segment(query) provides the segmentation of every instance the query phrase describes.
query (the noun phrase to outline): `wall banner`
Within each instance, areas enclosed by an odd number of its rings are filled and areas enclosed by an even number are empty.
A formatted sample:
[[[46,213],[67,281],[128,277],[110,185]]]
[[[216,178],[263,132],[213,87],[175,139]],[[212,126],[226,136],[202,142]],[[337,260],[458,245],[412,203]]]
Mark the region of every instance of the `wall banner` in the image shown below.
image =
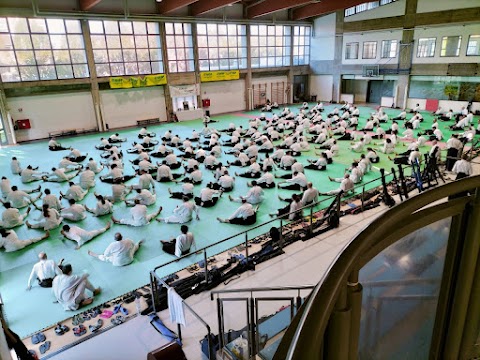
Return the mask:
[[[167,84],[167,79],[166,74],[155,74],[151,75],[147,75],[143,77],[138,76],[128,77],[129,78],[123,77],[111,77],[109,80],[110,88],[114,89],[119,88],[134,88],[154,86],[163,85]]]
[[[231,70],[229,71],[219,71],[201,72],[200,75],[201,82],[226,81],[231,80],[237,80],[240,78],[240,74],[239,70]]]
[[[198,96],[200,93],[200,89],[199,84],[194,84],[190,85],[183,85],[175,86],[171,85],[169,86],[170,94],[171,98],[179,97]]]

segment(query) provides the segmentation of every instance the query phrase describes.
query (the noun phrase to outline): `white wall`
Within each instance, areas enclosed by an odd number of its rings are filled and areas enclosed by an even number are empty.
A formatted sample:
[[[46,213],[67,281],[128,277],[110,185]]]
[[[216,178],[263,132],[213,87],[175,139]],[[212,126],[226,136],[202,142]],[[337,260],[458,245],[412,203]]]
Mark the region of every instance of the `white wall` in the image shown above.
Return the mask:
[[[91,129],[97,127],[94,111],[92,97],[90,92],[80,92],[76,93],[72,93],[41,95],[10,98],[6,99],[10,109],[10,113],[14,121],[21,119],[30,119],[32,128],[28,130],[21,130],[15,131],[18,142],[38,139],[47,138],[49,132],[73,129]]]
[[[310,75],[310,95],[317,95],[317,100],[328,101],[332,100],[333,88],[333,75]]]
[[[413,109],[416,105],[418,103],[421,110],[425,110],[426,106],[426,101],[428,100],[424,99],[408,98],[407,103],[407,109]]]
[[[271,101],[271,84],[273,83],[284,82],[285,84],[285,89],[287,88],[288,84],[288,77],[286,76],[273,76],[271,77],[253,78],[252,80],[252,84],[266,84],[267,89],[266,90],[266,99],[270,99]]]
[[[203,83],[201,85],[202,99],[209,98],[211,101],[211,106],[209,108],[211,115],[237,111],[242,111],[246,109],[246,97],[245,80],[236,80],[234,81],[226,81]]]
[[[163,87],[156,87],[129,89],[118,89],[104,90],[100,91],[100,95],[103,118],[104,122],[112,129],[137,125],[136,121],[154,118],[160,118],[161,121],[167,121],[167,114]]]
[[[471,8],[480,6],[478,0],[435,0],[433,3],[432,0],[418,0],[417,7],[417,13],[431,12],[436,11],[440,11],[454,9]]]
[[[333,13],[328,15],[317,18],[314,20],[313,31],[314,36],[311,39],[311,46],[310,55],[311,61],[330,60],[334,60],[335,40],[336,19],[336,15],[337,14]]]
[[[351,16],[345,17],[344,22],[350,22],[357,21],[374,19],[404,15],[405,11],[405,0],[398,0],[396,2],[381,6],[377,8],[370,10],[365,11]],[[425,0],[430,1],[432,0]]]
[[[346,94],[350,94],[354,95],[354,101],[355,103],[359,103],[366,102],[368,86],[368,80],[348,80],[346,84],[345,93]]]
[[[443,100],[439,100],[439,106],[446,111],[447,111],[452,108],[453,112],[460,112],[462,109],[462,107],[467,107],[468,103],[468,101],[459,101]],[[472,111],[476,110],[476,106],[472,106]]]
[[[358,64],[373,65],[396,64],[398,63],[398,54],[400,50],[400,42],[402,38],[402,30],[393,30],[391,31],[384,31],[360,33],[352,33],[344,34],[343,39],[342,59],[342,63],[346,65],[353,65]],[[398,40],[397,53],[396,58],[381,58],[382,42],[384,40]],[[377,41],[377,49],[376,58],[372,59],[363,59],[363,42],[369,42],[372,41]],[[355,43],[355,42],[359,43],[358,59],[345,59],[345,51],[347,43]]]

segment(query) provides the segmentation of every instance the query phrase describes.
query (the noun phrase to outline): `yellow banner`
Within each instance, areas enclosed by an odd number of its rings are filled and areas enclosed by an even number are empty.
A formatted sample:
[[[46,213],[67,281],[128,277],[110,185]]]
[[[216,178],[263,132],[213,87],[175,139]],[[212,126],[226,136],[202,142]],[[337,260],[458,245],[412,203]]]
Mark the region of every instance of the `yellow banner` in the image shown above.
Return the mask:
[[[127,78],[123,77],[111,77],[109,80],[110,84],[110,88],[114,89],[117,88],[133,88],[154,86],[163,85],[167,84],[167,79],[165,74],[155,74],[151,75],[147,75],[143,77],[136,76]]]
[[[226,81],[227,80],[237,80],[240,78],[240,74],[239,70],[232,70],[230,71],[219,71],[201,72],[200,75],[201,82]]]

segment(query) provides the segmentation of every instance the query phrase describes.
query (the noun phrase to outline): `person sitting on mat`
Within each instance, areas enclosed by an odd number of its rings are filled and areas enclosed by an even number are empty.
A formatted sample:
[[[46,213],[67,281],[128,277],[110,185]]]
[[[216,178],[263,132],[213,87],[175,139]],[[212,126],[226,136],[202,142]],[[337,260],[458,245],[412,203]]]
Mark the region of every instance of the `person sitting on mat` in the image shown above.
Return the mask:
[[[150,221],[157,217],[163,209],[160,205],[159,210],[149,215],[147,213],[147,207],[141,204],[139,199],[134,200],[135,205],[130,209],[130,218],[124,219],[116,219],[112,214],[112,220],[115,224],[119,224],[133,226],[137,227],[146,225],[150,223]]]
[[[112,134],[108,139],[108,142],[111,143],[115,143],[126,142],[127,140],[127,138],[121,138],[119,137],[119,133],[114,133],[116,134]]]
[[[174,215],[164,218],[157,219],[158,222],[173,223],[179,223],[181,224],[186,223],[192,220],[192,216],[194,211],[196,214],[196,219],[200,221],[198,208],[195,203],[189,201],[188,197],[184,196],[182,199],[183,203],[175,208],[173,211]]]
[[[11,207],[19,209],[26,207],[38,200],[42,194],[38,194],[38,196],[32,199],[30,195],[26,192],[22,190],[19,190],[17,186],[12,186],[10,190],[11,190],[6,197],[5,201],[0,198],[0,203],[4,204],[9,201]]]
[[[235,175],[240,177],[251,178],[259,178],[261,175],[261,169],[260,165],[256,162],[256,158],[252,158],[250,161],[250,165],[247,171],[240,173],[235,172]]]
[[[289,214],[288,219],[291,220],[295,220],[299,219],[303,217],[303,212],[298,210],[302,208],[302,204],[300,198],[297,194],[293,194],[292,196],[292,200],[289,204],[273,213],[269,214],[272,217],[276,217],[274,216],[280,217],[284,215]]]
[[[195,197],[195,202],[197,206],[206,207],[206,208],[211,207],[215,205],[222,194],[222,190],[215,190],[213,184],[212,182],[208,183],[206,187],[201,190],[200,195],[199,197]],[[216,196],[214,195],[219,195],[220,196]]]
[[[323,152],[322,152],[319,159],[317,160],[307,159],[307,160],[310,164],[304,167],[307,169],[323,171],[327,169],[328,161],[327,155]]]
[[[62,274],[56,276],[53,281],[53,291],[58,303],[63,306],[64,310],[69,311],[73,311],[83,306],[89,305],[94,301],[94,296],[100,294],[101,288],[95,288],[88,279],[89,274],[76,275],[72,275],[72,266],[69,264],[65,264],[62,269]],[[87,297],[85,292],[87,289],[91,291],[93,295],[93,297]]]
[[[265,172],[260,178],[256,180],[256,184],[262,188],[273,188],[275,187],[274,176],[269,172]],[[250,187],[255,185],[253,185],[253,180],[252,182],[248,182],[246,185]]]
[[[61,210],[61,216],[65,219],[74,222],[83,221],[86,217],[86,213],[85,215],[86,210],[85,206],[81,204],[77,204],[75,200],[70,198],[68,202],[70,206]]]
[[[56,275],[62,275],[62,270],[61,270],[63,259],[61,259],[57,266],[54,260],[50,260],[45,252],[40,252],[38,255],[39,261],[34,265],[28,280],[27,285],[27,290],[31,290],[33,280],[37,279],[40,287],[48,288],[52,287],[52,282]]]
[[[79,150],[72,147],[69,148],[70,152],[66,157],[71,161],[77,163],[84,161],[87,158],[88,154],[88,153],[85,155],[81,155],[83,154]]]
[[[139,200],[141,205],[149,206],[155,204],[156,200],[156,194],[151,192],[147,189],[136,189],[136,194],[134,198],[132,199],[126,199],[125,202],[126,206],[135,206],[135,200]]]
[[[51,230],[59,226],[63,219],[60,215],[57,210],[53,208],[49,208],[48,204],[44,204],[42,207],[42,213],[40,217],[36,219],[37,223],[31,225],[28,220],[26,223],[27,227],[36,229],[38,228],[42,228],[46,231],[47,230]]]
[[[96,199],[97,199],[97,203],[95,208],[90,208],[87,206],[85,206],[86,211],[90,212],[91,213],[96,217],[105,215],[110,214],[113,212],[113,206],[111,202],[103,197],[102,195],[95,195]]]
[[[264,199],[263,195],[264,193],[263,189],[259,186],[258,186],[256,181],[252,181],[251,184],[252,187],[245,196],[241,196],[238,198],[233,198],[233,197],[229,195],[229,200],[235,202],[241,202],[245,199],[247,203],[254,205],[260,204]]]
[[[63,146],[52,137],[51,137],[48,143],[49,150],[51,151],[55,151],[68,150],[68,148],[63,147]]]
[[[358,162],[353,162],[350,169],[350,180],[355,184],[360,183],[362,180],[363,174],[358,166]],[[329,176],[330,177],[328,177],[330,181],[337,182],[341,183],[344,179],[343,177],[341,178],[333,178]]]
[[[182,191],[178,191],[176,192],[171,190],[171,188],[167,188],[170,195],[170,198],[181,199],[186,196],[188,200],[189,199],[193,198],[194,194],[193,195],[194,185],[190,182],[184,182],[182,186]]]
[[[31,165],[29,165],[24,169],[20,172],[22,184],[23,183],[30,183],[36,181],[42,180],[42,176],[46,174],[47,173],[43,172],[35,171]]]
[[[60,191],[60,195],[64,198],[69,200],[72,199],[76,201],[80,201],[84,199],[88,192],[88,190],[84,190],[78,185],[73,182],[69,182],[69,187],[66,193],[65,194]]]
[[[219,177],[216,186],[224,192],[229,192],[233,190],[235,182],[235,178],[230,176],[227,170],[223,171],[223,175]]]
[[[3,204],[5,209],[2,213],[0,224],[0,226],[6,229],[17,227],[23,224],[25,219],[31,211],[31,207],[30,206],[24,214],[20,214],[20,212],[17,208],[13,208],[8,201]]]
[[[76,249],[78,249],[87,242],[102,234],[108,230],[112,225],[109,221],[106,226],[100,229],[96,230],[88,231],[81,228],[77,226],[72,225],[72,226],[65,224],[60,232],[64,237],[70,240],[78,242],[77,243]]]
[[[123,238],[122,234],[117,232],[114,236],[115,241],[108,245],[103,254],[97,254],[90,250],[87,251],[89,255],[98,259],[105,262],[110,262],[114,266],[124,266],[128,265],[133,262],[135,254],[143,243],[144,241],[143,239],[135,244],[132,240]]]
[[[5,250],[5,252],[13,252],[24,248],[29,245],[36,243],[49,237],[49,233],[47,230],[43,236],[29,239],[25,240],[20,240],[14,230],[0,229],[0,249],[3,247]]]
[[[161,240],[162,246],[163,251],[169,254],[179,257],[183,256],[189,253],[192,246],[196,247],[194,237],[192,233],[188,231],[188,227],[185,225],[181,225],[181,234],[175,239],[169,241]]]
[[[292,178],[278,183],[276,187],[287,190],[304,190],[307,186],[308,182],[306,177],[304,173],[298,172],[294,172]],[[281,186],[286,183],[286,184],[289,184],[285,186]]]
[[[322,195],[334,195],[338,194],[342,191],[345,195],[349,192],[354,192],[354,188],[355,184],[353,182],[350,178],[350,174],[346,173],[348,174],[345,174],[339,188],[327,192],[321,193],[319,194]]]
[[[80,169],[75,172],[67,175],[65,169],[63,168],[58,168],[52,167],[52,172],[42,176],[42,180],[44,181],[53,182],[64,182],[69,181],[75,177],[80,173]]]
[[[223,223],[226,223],[242,225],[253,225],[256,221],[256,213],[258,209],[258,206],[254,207],[245,200],[247,199],[243,199],[242,204],[229,218],[223,219],[217,216],[217,220]]]

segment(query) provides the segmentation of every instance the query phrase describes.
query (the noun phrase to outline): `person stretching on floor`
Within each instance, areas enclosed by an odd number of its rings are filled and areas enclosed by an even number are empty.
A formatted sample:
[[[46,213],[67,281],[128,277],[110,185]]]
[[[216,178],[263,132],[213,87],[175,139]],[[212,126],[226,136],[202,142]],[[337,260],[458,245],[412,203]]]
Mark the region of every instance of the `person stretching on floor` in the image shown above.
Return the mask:
[[[37,223],[31,225],[27,220],[26,223],[27,227],[36,229],[39,228],[43,228],[45,231],[54,229],[54,228],[58,227],[63,220],[63,217],[61,217],[57,210],[53,208],[49,208],[48,204],[44,204],[42,207],[42,213],[40,217],[36,219]]]
[[[5,250],[5,252],[13,252],[24,248],[29,245],[36,243],[49,237],[49,233],[47,230],[43,236],[29,239],[25,240],[20,240],[17,235],[15,231],[13,230],[0,229],[0,249],[3,247]]]
[[[105,215],[110,214],[113,212],[113,206],[111,202],[103,197],[102,195],[96,195],[97,203],[95,208],[90,208],[87,206],[85,206],[86,211],[87,211],[93,214],[97,217]]]
[[[291,203],[286,206],[283,208],[277,210],[277,212],[269,214],[272,217],[281,217],[284,215],[289,214],[288,217],[289,220],[295,220],[299,219],[303,217],[303,211],[299,211],[303,206],[300,198],[297,194],[293,194]]]
[[[184,196],[182,199],[183,203],[175,208],[173,211],[174,215],[164,218],[157,219],[158,222],[173,223],[178,223],[183,224],[191,221],[192,219],[193,212],[197,213],[196,214],[196,219],[200,221],[198,207],[192,202],[190,202],[188,197]]]
[[[1,227],[8,229],[23,225],[25,219],[31,211],[30,206],[24,214],[20,214],[19,210],[17,208],[13,208],[9,202],[5,202],[4,205],[5,209],[2,214],[0,224]]]
[[[92,251],[88,250],[89,255],[98,259],[105,262],[110,262],[114,266],[124,266],[128,265],[133,262],[135,254],[143,243],[144,239],[135,244],[132,240],[123,238],[122,234],[117,232],[114,236],[115,241],[108,245],[103,254],[97,254]]]
[[[167,253],[179,257],[183,256],[189,253],[192,246],[196,247],[196,246],[193,234],[191,233],[186,225],[181,225],[181,234],[175,239],[169,240],[171,241],[160,240],[162,244],[162,250]]]
[[[62,274],[55,277],[53,281],[53,292],[59,304],[63,306],[64,310],[69,311],[73,311],[83,306],[89,305],[94,301],[93,297],[87,297],[85,293],[87,289],[91,291],[94,296],[100,294],[101,288],[95,288],[88,279],[89,274],[83,274],[80,276],[76,275],[72,275],[72,266],[69,264],[65,264],[62,269]]]
[[[49,260],[45,252],[40,252],[38,255],[39,261],[34,265],[28,280],[27,286],[27,290],[31,290],[33,280],[37,279],[40,287],[48,288],[52,288],[52,282],[56,275],[62,275],[62,270],[61,270],[63,259],[61,259],[57,266],[54,260]]]
[[[262,188],[258,186],[256,181],[252,181],[251,184],[252,187],[248,192],[246,196],[241,196],[238,198],[233,198],[233,197],[229,195],[229,197],[230,201],[237,202],[243,202],[244,199],[247,203],[254,205],[256,205],[260,203],[264,200],[263,196],[264,192]]]
[[[143,226],[149,224],[151,220],[155,218],[159,215],[162,210],[161,205],[157,212],[147,215],[147,207],[141,204],[139,199],[134,200],[135,205],[130,209],[130,213],[131,217],[126,219],[116,219],[112,214],[112,220],[115,224],[119,224],[133,226]]]
[[[217,220],[223,223],[226,223],[242,225],[253,225],[256,221],[256,213],[258,209],[258,205],[254,208],[251,204],[247,203],[246,199],[242,199],[242,204],[229,218],[223,219],[217,216]]]
[[[64,237],[70,240],[78,242],[77,243],[76,249],[78,249],[87,242],[102,234],[108,230],[112,226],[109,221],[105,227],[97,230],[87,231],[77,226],[72,225],[72,226],[65,224],[60,232]]]

